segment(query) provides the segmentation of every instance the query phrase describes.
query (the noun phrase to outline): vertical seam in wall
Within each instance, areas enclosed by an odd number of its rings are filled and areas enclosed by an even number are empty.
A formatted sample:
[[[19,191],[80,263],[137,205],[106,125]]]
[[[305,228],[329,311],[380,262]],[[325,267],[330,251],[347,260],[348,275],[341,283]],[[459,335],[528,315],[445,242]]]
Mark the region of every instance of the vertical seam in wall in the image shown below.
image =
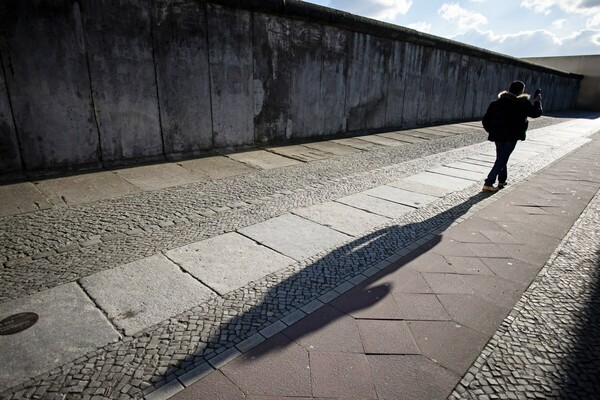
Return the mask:
[[[104,166],[103,154],[102,149],[102,139],[96,107],[94,99],[94,94],[91,73],[90,63],[89,58],[89,54],[87,50],[88,47],[86,31],[84,23],[83,15],[84,13],[83,4],[80,4],[81,11],[80,14],[83,37],[84,48],[86,64],[89,86],[90,94],[90,98],[95,125],[97,130],[98,140],[98,147],[99,161],[102,166]]]
[[[156,59],[156,46],[154,32],[154,23],[155,23],[153,10],[154,10],[155,0],[151,0],[147,3],[149,7],[148,12],[149,12],[150,28],[152,51],[152,60],[154,69],[155,87],[157,104],[159,124],[159,130],[161,138],[163,156],[165,159],[167,158],[163,126],[161,113],[160,98],[159,94],[158,73]]]
[[[345,121],[344,133],[348,133],[348,114],[347,109],[349,88],[350,74],[350,47],[351,35],[355,33],[350,31],[345,30],[347,35],[346,46],[346,58],[345,73],[346,77],[345,82],[344,109],[343,107],[344,113],[343,117]]]
[[[325,133],[325,117],[324,113],[322,109],[322,100],[323,90],[322,86],[323,82],[324,60],[324,56],[325,32],[325,26],[322,24],[320,24],[321,30],[321,46],[320,44],[321,52],[321,63],[319,83],[318,109],[321,115],[320,116],[321,119],[320,124],[320,135],[318,136],[323,136]]]
[[[206,41],[207,63],[208,74],[207,75],[208,79],[209,101],[210,124],[211,128],[211,150],[215,150],[215,141],[216,143],[214,124],[213,108],[212,87],[212,73],[210,51],[210,42],[209,37],[210,31],[208,19],[209,19],[208,4],[206,1],[203,1],[204,8],[205,22]]]
[[[250,11],[250,19],[251,41],[251,51],[252,73],[252,91],[251,95],[252,101],[252,124],[253,138],[254,146],[256,146],[258,139],[256,124],[255,93],[255,88],[254,86],[256,81],[255,60],[255,11]]]
[[[7,97],[11,114],[12,121],[18,148],[19,150],[19,157],[21,165],[22,171],[25,174],[26,168],[25,161],[23,155],[23,149],[21,141],[19,136],[19,132],[17,127],[16,120],[9,87],[8,80],[4,64],[4,60],[1,50],[0,52],[0,63],[2,68],[2,72],[6,88]]]
[[[384,119],[384,127],[388,129],[388,107],[390,99],[390,88],[391,76],[393,69],[393,54],[395,50],[395,41],[390,42],[389,51],[390,49],[389,58],[387,64],[388,69],[387,72],[387,79],[385,92]],[[384,72],[384,77],[386,75]],[[388,40],[390,39],[385,39]]]
[[[466,100],[470,80],[469,77],[471,66],[471,56],[467,56],[468,58],[468,62],[466,68],[466,76],[465,81],[466,79],[467,84],[463,93],[463,96],[461,110],[461,116],[460,120],[465,120],[466,118],[465,110]],[[462,64],[462,59],[461,61],[461,66]],[[463,56],[465,55],[460,55]]]

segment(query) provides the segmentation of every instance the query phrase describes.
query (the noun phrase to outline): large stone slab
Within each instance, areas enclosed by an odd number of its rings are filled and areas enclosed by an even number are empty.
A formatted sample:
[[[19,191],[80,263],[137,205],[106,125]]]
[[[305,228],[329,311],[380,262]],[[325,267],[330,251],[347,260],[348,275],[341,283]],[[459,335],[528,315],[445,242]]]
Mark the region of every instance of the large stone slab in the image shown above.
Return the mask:
[[[342,139],[331,140],[332,142],[348,146],[353,147],[360,150],[375,150],[380,149],[384,146],[356,138],[346,138]]]
[[[285,157],[269,152],[262,150],[254,150],[256,151],[251,151],[229,155],[228,157],[234,160],[238,161],[263,169],[271,169],[294,165],[301,164],[301,162],[290,158]]]
[[[442,188],[428,185],[416,182],[406,181],[405,179],[401,179],[387,184],[389,186],[395,187],[409,191],[424,194],[431,196],[438,197],[442,197],[447,194],[452,192],[452,190]]]
[[[390,218],[396,218],[414,210],[412,207],[402,205],[397,203],[374,197],[359,193],[354,195],[349,196],[335,200],[341,203],[379,215]]]
[[[27,380],[73,360],[101,346],[119,339],[119,334],[79,286],[75,283],[69,283],[29,296],[0,304],[0,321],[16,313],[33,312],[39,315],[39,321],[30,328],[12,335],[0,336],[0,391],[6,388],[15,386]]]
[[[368,136],[361,136],[360,139],[369,142],[379,145],[391,147],[396,147],[404,145],[408,144],[407,143],[377,135],[370,135]]]
[[[290,214],[285,214],[278,217],[244,228],[237,230],[241,233],[281,253],[298,260],[303,260],[321,251],[331,248],[348,240],[349,236],[300,217]]]
[[[433,186],[449,190],[453,192],[464,189],[474,184],[473,181],[448,176],[429,172],[424,172],[406,178],[403,180],[410,182],[421,183],[429,186]]]
[[[429,139],[414,136],[403,132],[386,132],[388,133],[383,133],[379,134],[379,136],[408,143],[421,143],[426,141]]]
[[[487,173],[475,171],[470,171],[459,169],[457,169],[445,166],[440,166],[428,170],[429,172],[433,172],[438,174],[447,175],[453,177],[475,181],[478,181],[487,176]]]
[[[342,144],[337,143],[330,141],[325,141],[323,142],[307,143],[303,145],[305,146],[314,149],[340,156],[345,155],[353,154],[361,151],[359,149]]]
[[[214,157],[209,157],[184,161],[177,164],[188,170],[201,173],[210,179],[218,179],[245,174],[256,170],[256,169],[241,162],[233,160],[224,156],[212,156]]]
[[[212,238],[168,251],[167,256],[199,280],[220,294],[224,294],[243,286],[250,282],[261,278],[273,272],[286,267],[296,261],[261,245],[237,233],[231,232]]]
[[[437,199],[436,197],[420,193],[405,190],[390,186],[383,185],[363,192],[361,192],[367,195],[402,204],[417,208],[429,203]]]
[[[121,177],[135,186],[140,189],[146,191],[154,190],[196,182],[203,180],[203,174],[192,172],[176,164],[166,163],[165,164],[151,165],[124,169],[117,171],[117,175]]]
[[[333,154],[328,153],[312,148],[301,145],[293,145],[291,146],[277,147],[267,149],[271,152],[277,154],[300,161],[307,162],[320,160],[330,158]]]
[[[123,265],[113,269],[103,271],[81,279],[81,283],[87,292],[105,312],[115,325],[124,330],[127,335],[131,335],[191,308],[207,300],[213,293],[205,286],[189,275],[181,271],[179,267],[162,255],[157,255]]]
[[[488,166],[478,165],[475,164],[462,161],[461,161],[456,162],[445,165],[452,168],[454,168],[469,171],[481,172],[486,174],[489,173],[490,169]]]
[[[354,236],[358,236],[368,231],[384,224],[390,220],[386,218],[346,205],[334,202],[328,202],[308,207],[294,210],[295,214],[341,232]]]
[[[106,171],[102,172],[52,179],[36,182],[37,187],[49,200],[54,205],[64,205],[81,204],[111,198],[115,198],[139,192],[141,191],[133,185],[112,172]]]
[[[32,183],[28,182],[0,186],[0,217],[50,208],[51,206],[46,197],[41,194]]]

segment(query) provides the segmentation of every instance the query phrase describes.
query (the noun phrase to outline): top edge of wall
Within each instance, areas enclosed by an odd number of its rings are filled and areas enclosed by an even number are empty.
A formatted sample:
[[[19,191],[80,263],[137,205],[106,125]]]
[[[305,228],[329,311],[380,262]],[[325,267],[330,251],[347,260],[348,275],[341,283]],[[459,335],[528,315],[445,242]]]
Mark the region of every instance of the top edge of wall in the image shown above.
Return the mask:
[[[517,58],[426,33],[421,32],[408,28],[356,15],[346,12],[298,0],[208,0],[209,3],[256,11],[298,19],[316,23],[321,23],[347,30],[360,33],[407,42],[420,45],[444,49],[468,56],[473,56],[526,68],[577,79],[583,79],[582,75],[570,73],[536,64]]]

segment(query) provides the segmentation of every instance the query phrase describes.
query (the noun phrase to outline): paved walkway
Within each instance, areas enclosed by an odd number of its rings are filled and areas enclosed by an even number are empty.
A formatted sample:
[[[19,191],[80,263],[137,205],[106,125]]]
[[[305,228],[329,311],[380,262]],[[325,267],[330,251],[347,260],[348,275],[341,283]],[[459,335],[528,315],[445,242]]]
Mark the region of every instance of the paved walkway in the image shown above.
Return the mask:
[[[50,195],[43,210],[26,213],[27,196],[4,208],[0,302],[0,318],[22,311],[38,312],[41,321],[22,333],[0,337],[0,397],[139,398],[164,398],[190,386],[178,396],[201,398],[264,396],[394,398],[404,392],[408,398],[448,397],[598,189],[598,141],[587,138],[600,127],[596,119],[581,118],[540,124],[514,154],[511,174],[512,186],[490,197],[478,191],[492,160],[491,148],[475,125],[463,124],[234,155],[251,171],[169,187],[108,194],[109,199],[85,198],[85,192],[101,197],[102,189],[83,191],[54,203]],[[258,163],[278,152],[290,165],[273,168]],[[539,173],[544,166],[578,148],[575,152]],[[15,186],[28,192],[32,183]],[[559,169],[567,160],[571,169]],[[305,150],[319,146],[319,153]]]

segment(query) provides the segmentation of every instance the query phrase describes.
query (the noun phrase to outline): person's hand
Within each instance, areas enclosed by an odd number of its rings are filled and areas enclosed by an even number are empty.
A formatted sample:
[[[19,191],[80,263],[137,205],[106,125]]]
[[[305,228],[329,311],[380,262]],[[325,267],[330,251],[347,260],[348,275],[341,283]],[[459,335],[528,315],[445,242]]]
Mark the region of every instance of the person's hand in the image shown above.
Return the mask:
[[[542,98],[541,94],[539,94],[535,97],[534,101],[541,101]]]

